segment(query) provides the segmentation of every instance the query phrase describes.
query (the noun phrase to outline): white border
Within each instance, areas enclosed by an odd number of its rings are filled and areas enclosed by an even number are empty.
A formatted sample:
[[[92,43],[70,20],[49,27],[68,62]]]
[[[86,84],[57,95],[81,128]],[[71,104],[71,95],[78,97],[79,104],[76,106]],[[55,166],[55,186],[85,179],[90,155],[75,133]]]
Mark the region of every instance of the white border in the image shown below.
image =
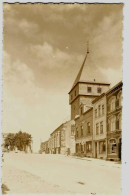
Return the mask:
[[[1,135],[2,123],[1,125],[2,121],[2,59],[3,43],[3,5],[1,1],[0,3],[0,144],[2,144],[2,139]],[[1,147],[0,148],[0,167],[1,165],[2,157],[1,159],[2,154]],[[1,169],[0,172],[0,180],[1,178],[2,173],[1,175]],[[2,194],[1,191],[1,186],[0,189],[0,194]],[[1,179],[0,181],[0,187],[1,185]]]
[[[109,0],[61,0],[63,1],[55,0],[51,1],[53,0],[3,0],[3,2],[13,3],[17,2],[22,3],[26,3],[30,2],[31,4],[31,2],[36,3],[40,2],[43,3],[51,3],[49,2],[56,3],[123,3],[127,1],[125,0],[126,1],[122,0],[113,0],[115,1]]]

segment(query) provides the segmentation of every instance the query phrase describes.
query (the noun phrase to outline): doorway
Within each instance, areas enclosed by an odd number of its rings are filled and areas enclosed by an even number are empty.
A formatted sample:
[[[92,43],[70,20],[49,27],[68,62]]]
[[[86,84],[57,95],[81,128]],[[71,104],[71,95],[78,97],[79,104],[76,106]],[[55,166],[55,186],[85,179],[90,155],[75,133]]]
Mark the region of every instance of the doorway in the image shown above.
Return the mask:
[[[97,142],[95,142],[95,158],[97,158]]]
[[[118,148],[118,153],[120,161],[121,161],[121,156],[122,144],[121,138],[119,139]]]

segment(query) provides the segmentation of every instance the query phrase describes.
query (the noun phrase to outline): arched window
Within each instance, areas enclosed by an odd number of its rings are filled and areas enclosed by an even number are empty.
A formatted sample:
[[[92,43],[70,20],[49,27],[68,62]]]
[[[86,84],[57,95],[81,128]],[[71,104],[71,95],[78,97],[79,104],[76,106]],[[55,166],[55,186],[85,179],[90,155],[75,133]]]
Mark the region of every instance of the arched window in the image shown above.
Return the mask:
[[[117,106],[120,107],[122,106],[122,91],[120,91],[117,96]]]
[[[109,121],[109,128],[111,132],[115,131],[116,129],[116,116],[112,116]]]
[[[116,139],[110,139],[109,142],[109,148],[110,152],[109,150],[110,154],[115,153],[117,153],[117,148]]]
[[[120,130],[122,129],[122,119],[121,112],[117,117],[117,124],[116,122],[117,126],[117,129]]]
[[[116,97],[114,96],[110,98],[112,99],[109,100],[109,103],[110,111],[114,111],[116,107],[115,103],[116,105]]]

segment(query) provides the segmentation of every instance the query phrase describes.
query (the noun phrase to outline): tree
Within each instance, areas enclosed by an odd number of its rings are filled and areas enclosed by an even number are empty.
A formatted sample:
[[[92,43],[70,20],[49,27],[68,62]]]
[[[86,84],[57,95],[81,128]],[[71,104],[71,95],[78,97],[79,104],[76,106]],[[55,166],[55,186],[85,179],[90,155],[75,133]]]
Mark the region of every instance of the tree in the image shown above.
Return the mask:
[[[10,150],[15,150],[16,147],[18,150],[27,152],[27,148],[29,148],[32,153],[31,142],[32,144],[32,139],[31,135],[25,132],[19,131],[19,132],[15,134],[9,133],[7,137],[5,139],[5,148],[9,149]]]
[[[9,133],[5,139],[5,145],[4,143],[5,148],[12,151],[13,149],[14,151],[15,145],[15,134],[13,133]]]

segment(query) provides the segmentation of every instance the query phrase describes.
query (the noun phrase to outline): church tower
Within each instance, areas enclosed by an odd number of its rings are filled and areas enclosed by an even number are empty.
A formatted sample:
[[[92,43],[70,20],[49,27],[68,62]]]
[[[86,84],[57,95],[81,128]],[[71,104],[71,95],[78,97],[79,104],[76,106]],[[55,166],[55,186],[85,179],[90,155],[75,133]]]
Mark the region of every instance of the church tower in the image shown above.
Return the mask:
[[[98,76],[100,76],[95,69],[97,67],[95,67],[93,71],[91,71],[90,66],[93,65],[93,64],[90,54],[89,50],[87,48],[87,52],[85,58],[81,67],[76,78],[72,87],[69,93],[69,103],[71,106],[71,120],[74,119],[75,119],[76,115],[80,115],[81,114],[88,109],[92,107],[92,103],[93,99],[99,96],[103,93],[107,91],[111,85],[108,83],[100,80],[102,79]]]

